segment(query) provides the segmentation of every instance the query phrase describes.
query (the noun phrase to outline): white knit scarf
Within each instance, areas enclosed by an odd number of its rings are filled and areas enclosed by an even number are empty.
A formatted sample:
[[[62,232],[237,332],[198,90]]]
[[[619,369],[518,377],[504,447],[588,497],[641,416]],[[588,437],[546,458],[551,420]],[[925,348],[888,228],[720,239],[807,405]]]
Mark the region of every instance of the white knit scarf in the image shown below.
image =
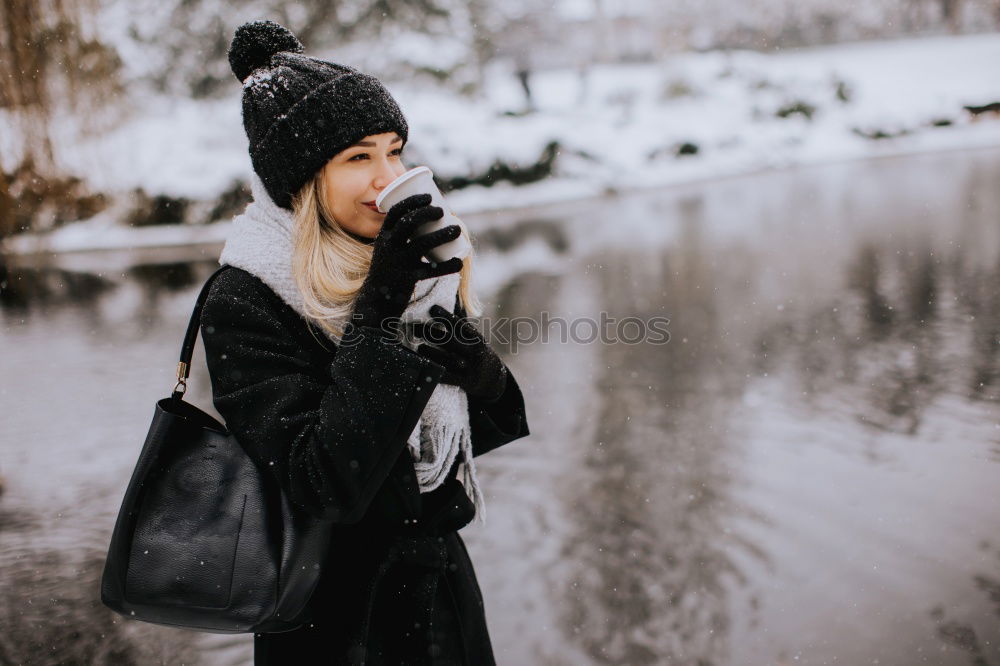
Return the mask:
[[[240,268],[258,277],[303,318],[316,324],[337,345],[340,339],[306,314],[303,297],[292,274],[293,214],[273,202],[257,175],[252,173],[251,184],[253,200],[240,215],[235,217],[218,263]],[[420,492],[425,493],[435,489],[445,480],[461,449],[463,456],[463,485],[474,503],[478,521],[485,523],[485,508],[473,461],[467,395],[460,387],[438,382],[407,441],[408,449],[414,462]],[[460,279],[458,272],[417,282],[413,295],[402,315],[404,325],[431,320],[429,309],[435,303],[453,312]],[[400,336],[401,343],[414,350],[422,343],[412,335]]]

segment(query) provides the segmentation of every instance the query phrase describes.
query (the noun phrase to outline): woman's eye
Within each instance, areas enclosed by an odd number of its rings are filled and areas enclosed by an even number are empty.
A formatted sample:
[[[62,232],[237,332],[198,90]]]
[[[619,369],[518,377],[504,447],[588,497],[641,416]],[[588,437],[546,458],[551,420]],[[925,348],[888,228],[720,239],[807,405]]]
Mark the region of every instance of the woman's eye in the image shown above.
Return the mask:
[[[348,161],[355,161],[359,158],[367,158],[370,156],[366,153],[360,153],[355,155],[348,159]],[[400,156],[402,152],[402,148],[392,151],[391,155]]]

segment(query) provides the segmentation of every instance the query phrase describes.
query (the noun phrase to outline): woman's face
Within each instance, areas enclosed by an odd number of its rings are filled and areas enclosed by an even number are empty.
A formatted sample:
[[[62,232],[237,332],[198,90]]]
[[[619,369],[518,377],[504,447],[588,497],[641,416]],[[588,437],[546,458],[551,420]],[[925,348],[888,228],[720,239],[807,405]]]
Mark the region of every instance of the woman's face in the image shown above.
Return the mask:
[[[374,238],[381,228],[385,214],[376,211],[374,202],[379,193],[392,181],[407,170],[401,159],[403,140],[394,132],[366,136],[356,144],[336,154],[323,168],[322,175],[327,206],[339,224],[346,230],[368,238]]]

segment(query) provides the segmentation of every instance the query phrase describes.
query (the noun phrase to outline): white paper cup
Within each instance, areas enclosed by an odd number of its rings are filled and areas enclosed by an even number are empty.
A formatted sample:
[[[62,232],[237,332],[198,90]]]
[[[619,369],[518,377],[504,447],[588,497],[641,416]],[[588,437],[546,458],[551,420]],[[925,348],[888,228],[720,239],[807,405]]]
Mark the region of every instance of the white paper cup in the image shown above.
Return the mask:
[[[414,235],[421,235],[435,231],[454,224],[460,227],[461,235],[454,240],[437,246],[431,249],[428,257],[437,262],[443,262],[455,257],[464,259],[473,250],[465,226],[447,205],[443,196],[434,181],[432,172],[427,166],[419,166],[405,172],[389,184],[376,198],[375,203],[380,212],[386,213],[393,205],[413,195],[427,193],[431,195],[431,205],[438,206],[444,210],[443,218],[420,224]]]

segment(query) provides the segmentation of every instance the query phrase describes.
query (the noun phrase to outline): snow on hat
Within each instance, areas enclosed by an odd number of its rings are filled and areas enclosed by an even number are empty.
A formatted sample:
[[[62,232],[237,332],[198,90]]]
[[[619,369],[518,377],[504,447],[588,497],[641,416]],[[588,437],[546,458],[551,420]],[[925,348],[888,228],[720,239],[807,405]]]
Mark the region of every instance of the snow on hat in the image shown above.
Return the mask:
[[[303,44],[286,28],[270,20],[244,23],[235,32],[228,54],[232,71],[243,84],[242,113],[253,168],[276,204],[291,211],[291,198],[337,153],[369,135],[395,131],[406,141],[408,126],[399,106],[378,79],[349,67],[303,55]]]

